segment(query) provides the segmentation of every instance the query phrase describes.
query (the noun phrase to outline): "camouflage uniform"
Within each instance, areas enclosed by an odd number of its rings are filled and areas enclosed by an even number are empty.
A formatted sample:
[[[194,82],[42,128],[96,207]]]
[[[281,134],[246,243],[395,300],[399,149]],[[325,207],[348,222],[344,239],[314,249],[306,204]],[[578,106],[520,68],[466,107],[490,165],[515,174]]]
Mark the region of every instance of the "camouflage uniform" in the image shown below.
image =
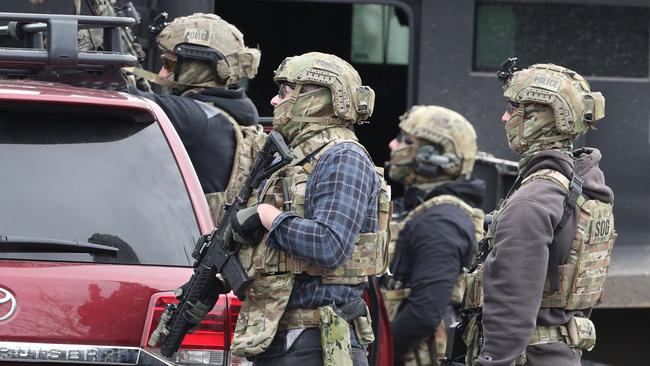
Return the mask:
[[[374,93],[369,87],[361,85],[361,78],[348,63],[335,56],[315,52],[285,59],[276,72],[274,80],[279,84],[290,83],[293,87],[291,98],[274,107],[274,129],[282,134],[292,148],[295,158],[293,162],[270,177],[252,204],[266,203],[282,209],[283,213],[274,220],[271,232],[266,234],[259,244],[242,248],[239,254],[242,264],[253,280],[238,319],[231,350],[236,355],[254,357],[255,364],[272,365],[299,362],[310,364],[337,365],[368,364],[363,349],[357,346],[371,343],[374,339],[367,309],[360,295],[368,276],[383,273],[387,265],[388,220],[390,208],[388,189],[381,177],[381,169],[375,169],[369,157],[348,126],[366,121],[373,111]],[[367,201],[356,203],[354,195],[338,197],[339,192],[330,192],[316,174],[324,168],[320,161],[326,160],[335,165],[347,156],[358,156],[371,171],[365,180],[376,194]],[[327,220],[330,214],[317,212],[320,202],[330,202],[334,205],[341,201],[363,209],[352,213],[364,222],[352,221],[343,234]],[[331,236],[335,242],[341,234],[351,239],[338,244],[350,247],[351,253],[345,255],[344,261],[325,264],[316,256],[306,255],[301,243],[308,243],[315,252],[327,250],[324,246]],[[318,349],[313,343],[314,328],[320,329]],[[337,178],[327,175],[328,180],[345,184]],[[311,233],[323,229],[323,236]],[[340,293],[355,295],[339,297]],[[310,196],[310,187],[316,187]],[[298,288],[299,283],[309,285]],[[330,212],[339,212],[335,207]]]
[[[463,289],[460,275],[464,266],[468,265],[476,243],[483,236],[483,212],[476,207],[481,201],[484,182],[470,178],[477,149],[475,132],[470,123],[458,113],[440,106],[413,106],[401,119],[400,125],[402,136],[391,142],[390,178],[405,185],[405,196],[397,201],[402,210],[393,215],[389,252],[392,276],[385,281],[383,292],[394,335],[395,365],[439,365],[438,359],[444,357],[446,342],[445,324],[456,320],[454,306],[460,304]]]
[[[595,126],[596,122],[604,117],[604,97],[599,93],[590,91],[589,84],[574,71],[553,64],[538,64],[514,73],[505,83],[504,95],[513,108],[512,113],[503,115],[510,148],[522,156],[520,167],[521,185],[497,210],[473,269],[466,277],[467,285],[464,306],[471,311],[463,336],[468,346],[467,365],[579,365],[582,352],[595,346],[595,328],[589,317],[592,308],[599,303],[615,238],[612,190],[604,184],[604,176],[598,165],[600,154],[596,149],[585,148],[572,152],[572,140]]]
[[[171,89],[173,96],[157,96],[150,93],[138,93],[157,102],[165,111],[176,128],[190,156],[205,192],[215,224],[221,220],[224,204],[233,200],[249,172],[256,154],[264,143],[265,136],[258,124],[257,111],[242,89],[236,86],[242,78],[252,79],[256,74],[260,59],[260,50],[245,47],[242,33],[236,28],[215,14],[197,14],[177,18],[162,30],[157,39],[163,54],[175,66],[167,78],[142,70],[134,70],[134,74]]]

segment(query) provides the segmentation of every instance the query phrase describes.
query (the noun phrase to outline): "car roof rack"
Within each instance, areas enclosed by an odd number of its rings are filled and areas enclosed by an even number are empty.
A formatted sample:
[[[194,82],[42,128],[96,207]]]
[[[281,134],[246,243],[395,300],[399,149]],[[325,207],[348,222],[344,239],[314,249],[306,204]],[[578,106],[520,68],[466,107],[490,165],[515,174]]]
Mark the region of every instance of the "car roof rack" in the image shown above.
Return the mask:
[[[85,80],[89,87],[101,88],[105,81],[118,82],[117,76],[124,85],[123,77],[118,73],[121,67],[134,66],[137,62],[137,58],[122,51],[120,28],[135,25],[135,19],[127,17],[117,17],[47,14],[11,13],[0,12],[0,21],[9,21],[8,25],[0,27],[0,36],[9,36],[23,44],[24,48],[8,47],[0,47],[0,78],[25,78],[50,81],[56,81],[76,85],[78,81]],[[78,30],[102,28],[103,29],[103,51],[85,50],[78,50]],[[87,73],[95,74],[92,82],[88,82]],[[81,74],[86,74],[84,79]]]

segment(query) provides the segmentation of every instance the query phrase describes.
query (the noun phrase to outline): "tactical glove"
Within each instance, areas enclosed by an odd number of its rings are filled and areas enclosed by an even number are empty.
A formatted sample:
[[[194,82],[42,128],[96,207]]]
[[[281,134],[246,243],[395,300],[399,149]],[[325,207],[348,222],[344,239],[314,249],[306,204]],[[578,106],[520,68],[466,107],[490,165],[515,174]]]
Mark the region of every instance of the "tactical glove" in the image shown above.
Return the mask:
[[[257,205],[239,210],[231,219],[231,224],[233,236],[236,241],[244,245],[256,245],[261,241],[266,229],[262,226],[260,218],[257,212]]]

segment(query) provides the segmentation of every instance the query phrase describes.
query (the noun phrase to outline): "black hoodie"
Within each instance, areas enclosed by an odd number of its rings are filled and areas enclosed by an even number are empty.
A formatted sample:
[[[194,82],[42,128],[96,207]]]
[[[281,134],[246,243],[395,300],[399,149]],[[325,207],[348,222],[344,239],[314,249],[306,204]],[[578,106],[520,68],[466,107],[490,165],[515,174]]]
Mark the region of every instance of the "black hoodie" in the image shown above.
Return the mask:
[[[210,88],[188,96],[179,96],[173,95],[161,96],[151,93],[138,92],[137,94],[153,100],[163,109],[174,126],[192,162],[205,194],[224,191],[230,177],[236,145],[233,127],[224,115],[205,104],[210,103],[223,110],[235,119],[239,125],[248,126],[258,124],[258,113],[255,107],[242,88],[234,89]]]
[[[543,287],[545,282],[549,255],[548,247],[553,238],[553,232],[562,215],[565,192],[558,184],[539,178],[515,191],[492,224],[494,236],[493,248],[485,262],[483,281],[485,299],[482,322],[484,333],[484,346],[477,365],[489,366],[514,365],[516,358],[526,349],[529,365],[580,366],[580,356],[563,343],[552,343],[526,347],[533,334],[536,325],[555,326],[566,324],[574,314],[589,315],[589,308],[582,311],[569,311],[559,308],[540,308]],[[524,178],[542,169],[553,169],[570,178],[574,171],[583,178],[583,192],[586,196],[608,203],[613,202],[613,191],[605,185],[604,175],[598,166],[601,156],[597,149],[584,148],[574,152],[573,158],[557,150],[548,150],[537,153],[531,158],[523,175]],[[573,215],[557,234],[557,239],[560,264],[565,264],[569,257],[570,245],[575,235],[577,224],[577,215]]]
[[[416,215],[407,223],[397,239],[396,250],[399,254],[399,262],[393,270],[396,277],[411,287],[411,293],[402,305],[391,323],[394,346],[395,364],[400,366],[406,353],[413,350],[420,342],[432,336],[444,315],[449,303],[452,290],[463,266],[470,260],[470,252],[475,243],[474,225],[470,217],[458,207],[447,204],[432,207]],[[473,207],[480,206],[485,185],[482,180],[460,180],[439,185],[427,193],[415,187],[408,187],[402,202],[405,210],[410,211],[420,203],[438,195],[447,194],[457,196]]]

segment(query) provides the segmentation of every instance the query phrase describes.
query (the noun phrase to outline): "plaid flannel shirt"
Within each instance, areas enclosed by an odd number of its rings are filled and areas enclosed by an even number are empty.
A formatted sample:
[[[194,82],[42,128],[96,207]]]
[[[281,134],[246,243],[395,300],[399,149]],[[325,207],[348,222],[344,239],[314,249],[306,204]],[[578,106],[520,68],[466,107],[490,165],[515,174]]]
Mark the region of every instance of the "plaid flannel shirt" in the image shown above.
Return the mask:
[[[292,255],[327,268],[336,268],[343,264],[351,255],[359,233],[376,232],[378,227],[377,211],[380,182],[371,159],[357,146],[350,143],[342,143],[331,148],[322,155],[308,179],[305,196],[304,218],[299,217],[292,211],[282,213],[274,220],[267,243],[272,247],[283,250]],[[362,296],[365,285],[322,285],[318,277],[298,275],[286,309],[313,308],[328,304],[343,305]]]

